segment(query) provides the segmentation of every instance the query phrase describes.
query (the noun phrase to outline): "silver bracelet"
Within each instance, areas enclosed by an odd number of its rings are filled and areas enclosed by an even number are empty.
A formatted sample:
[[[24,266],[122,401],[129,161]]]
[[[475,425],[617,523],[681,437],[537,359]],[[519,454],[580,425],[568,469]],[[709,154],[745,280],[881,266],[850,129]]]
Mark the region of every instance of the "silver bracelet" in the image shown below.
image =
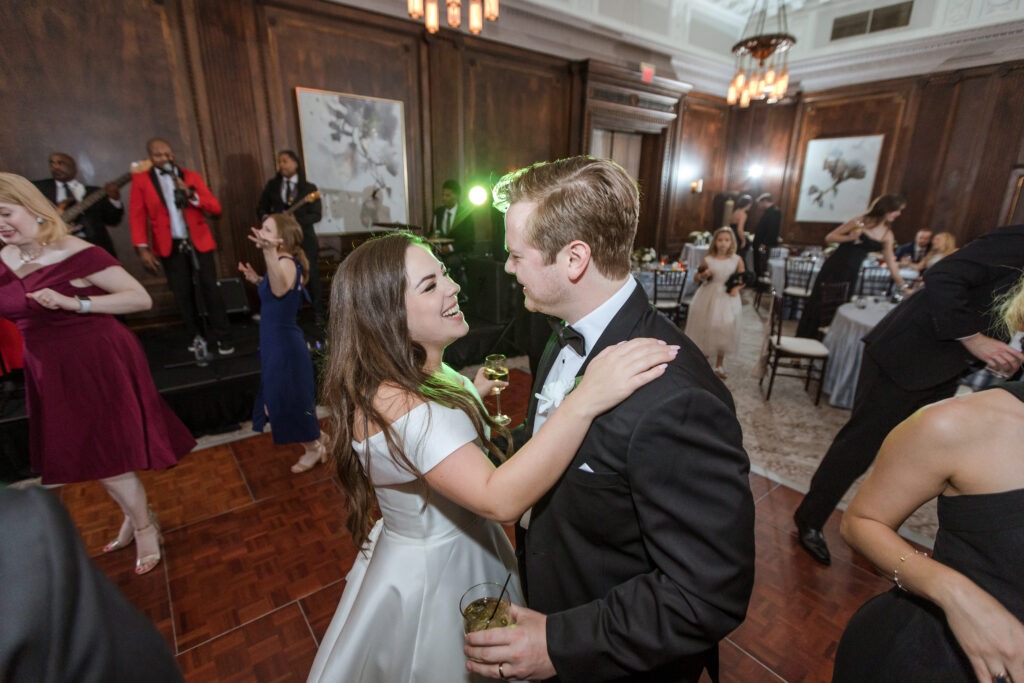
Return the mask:
[[[80,302],[80,307],[77,313],[82,314],[88,313],[91,308],[91,299],[87,296],[79,296],[77,294],[75,298]]]

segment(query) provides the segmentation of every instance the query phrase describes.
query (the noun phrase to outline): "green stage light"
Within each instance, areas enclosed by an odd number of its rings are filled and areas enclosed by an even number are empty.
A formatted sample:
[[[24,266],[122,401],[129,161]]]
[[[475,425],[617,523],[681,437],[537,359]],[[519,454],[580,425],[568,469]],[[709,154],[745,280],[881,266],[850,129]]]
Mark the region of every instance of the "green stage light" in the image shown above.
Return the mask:
[[[477,185],[471,188],[468,195],[471,203],[475,205],[480,206],[486,203],[488,198],[488,191],[482,186]]]

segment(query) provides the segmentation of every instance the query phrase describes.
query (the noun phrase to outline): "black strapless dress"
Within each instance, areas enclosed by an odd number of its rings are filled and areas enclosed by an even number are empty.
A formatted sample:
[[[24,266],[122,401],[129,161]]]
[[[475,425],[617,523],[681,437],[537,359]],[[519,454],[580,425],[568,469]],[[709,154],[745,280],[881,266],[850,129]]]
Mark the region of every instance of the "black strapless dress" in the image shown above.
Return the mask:
[[[818,327],[830,324],[832,319],[824,319],[821,313],[821,286],[826,283],[849,282],[848,296],[853,296],[862,264],[869,253],[881,251],[883,247],[882,243],[862,234],[857,241],[842,243],[825,261],[816,279],[810,296],[805,304],[805,308],[798,324],[796,337],[818,338]]]
[[[839,643],[835,661],[833,683],[893,682],[974,683],[976,679],[969,661],[948,626],[943,611],[931,601],[894,589],[867,601],[852,617]],[[938,502],[938,528],[933,558],[960,572],[990,594],[1019,619],[1024,619],[1024,489],[993,494],[940,496]],[[1009,391],[1024,402],[1024,382],[1010,382],[994,387]]]

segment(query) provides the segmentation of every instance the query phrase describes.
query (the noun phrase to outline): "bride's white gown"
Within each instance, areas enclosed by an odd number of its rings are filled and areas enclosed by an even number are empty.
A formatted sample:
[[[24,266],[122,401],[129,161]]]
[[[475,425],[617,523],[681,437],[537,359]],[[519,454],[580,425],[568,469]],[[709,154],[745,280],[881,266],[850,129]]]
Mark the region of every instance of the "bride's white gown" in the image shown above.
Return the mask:
[[[355,445],[372,480],[383,517],[371,530],[370,549],[357,555],[335,615],[320,645],[308,680],[338,683],[415,681],[433,683],[488,680],[465,672],[464,638],[459,601],[465,589],[482,582],[503,583],[509,571],[514,575],[508,587],[513,601],[523,605],[513,549],[502,528],[430,490],[408,472],[395,465],[388,454],[383,433],[379,433]],[[461,446],[477,439],[471,421],[464,413],[431,402],[418,406],[393,424],[409,460],[424,474]],[[459,376],[472,392],[473,385]]]

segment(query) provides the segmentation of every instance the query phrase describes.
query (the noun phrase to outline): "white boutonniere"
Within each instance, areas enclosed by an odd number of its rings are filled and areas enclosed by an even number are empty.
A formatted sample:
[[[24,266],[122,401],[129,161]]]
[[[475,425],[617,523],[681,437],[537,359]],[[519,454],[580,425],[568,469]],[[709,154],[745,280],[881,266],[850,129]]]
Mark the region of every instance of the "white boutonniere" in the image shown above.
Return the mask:
[[[538,400],[536,415],[548,417],[559,406],[564,399],[579,383],[582,379],[582,376],[578,377],[570,377],[554,382],[546,384],[541,393],[534,394]]]

